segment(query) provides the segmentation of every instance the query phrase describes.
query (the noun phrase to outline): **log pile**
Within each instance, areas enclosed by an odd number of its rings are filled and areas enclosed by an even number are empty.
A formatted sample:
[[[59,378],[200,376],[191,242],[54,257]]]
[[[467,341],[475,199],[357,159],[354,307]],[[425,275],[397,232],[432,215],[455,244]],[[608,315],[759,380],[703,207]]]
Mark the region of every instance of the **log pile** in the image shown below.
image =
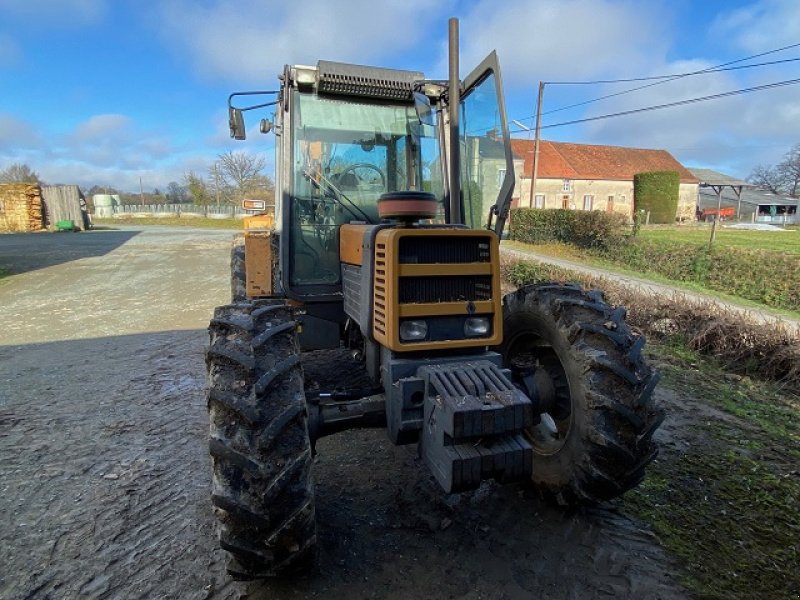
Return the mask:
[[[0,232],[23,232],[38,231],[44,229],[41,191],[39,186],[35,184],[19,183],[0,184]]]

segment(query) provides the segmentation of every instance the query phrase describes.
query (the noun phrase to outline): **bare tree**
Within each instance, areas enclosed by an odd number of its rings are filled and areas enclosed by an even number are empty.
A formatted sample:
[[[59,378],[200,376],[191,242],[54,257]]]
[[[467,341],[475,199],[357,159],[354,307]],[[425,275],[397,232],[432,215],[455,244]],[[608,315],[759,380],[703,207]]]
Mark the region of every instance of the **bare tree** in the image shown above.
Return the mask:
[[[800,144],[795,144],[785,155],[781,162],[773,166],[766,166],[760,165],[756,166],[748,177],[748,181],[775,194],[786,195],[795,198],[800,197]]]
[[[794,198],[800,197],[800,142],[791,148],[784,157],[784,160],[777,166],[783,173],[785,181],[785,187],[788,195]]]
[[[34,171],[26,164],[15,163],[0,172],[0,182],[7,183],[42,183],[38,174]]]
[[[185,187],[181,185],[174,181],[173,181],[168,184],[168,190],[166,195],[168,203],[181,203],[185,201],[187,197],[187,191]]]
[[[783,180],[776,166],[771,166],[757,165],[747,178],[747,181],[757,186],[774,194],[782,194]]]
[[[221,194],[226,200],[235,202],[248,195],[262,194],[273,190],[274,185],[271,179],[262,173],[266,162],[263,156],[249,154],[245,152],[228,152],[218,156],[218,160],[210,171],[209,177],[214,186],[218,186]]]

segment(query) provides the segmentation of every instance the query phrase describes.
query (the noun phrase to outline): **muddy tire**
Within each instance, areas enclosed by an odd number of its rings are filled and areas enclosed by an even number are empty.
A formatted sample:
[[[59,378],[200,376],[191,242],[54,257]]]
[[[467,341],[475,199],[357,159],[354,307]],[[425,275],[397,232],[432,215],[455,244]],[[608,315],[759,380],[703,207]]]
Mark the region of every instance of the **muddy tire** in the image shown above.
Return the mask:
[[[233,240],[231,248],[231,259],[230,263],[232,303],[247,301],[246,300],[245,248],[244,234],[237,234]]]
[[[561,504],[585,504],[616,497],[638,484],[644,476],[646,466],[658,453],[651,436],[663,420],[663,411],[654,405],[652,394],[659,377],[645,362],[642,353],[644,337],[627,326],[624,308],[614,308],[607,304],[599,290],[585,292],[575,285],[544,284],[524,287],[504,297],[504,341],[501,351],[516,380],[522,384],[525,372],[537,365],[546,372],[548,385],[552,385],[549,403],[542,407],[542,421],[526,432],[534,447],[532,481],[547,495]]]
[[[206,356],[209,379],[210,452],[213,466],[212,503],[217,516],[220,546],[230,554],[228,570],[236,579],[249,579],[276,575],[306,564],[313,558],[316,545],[315,511],[311,462],[312,458],[308,431],[303,378],[293,316],[290,308],[280,301],[263,300],[217,307],[210,325],[210,345]]]

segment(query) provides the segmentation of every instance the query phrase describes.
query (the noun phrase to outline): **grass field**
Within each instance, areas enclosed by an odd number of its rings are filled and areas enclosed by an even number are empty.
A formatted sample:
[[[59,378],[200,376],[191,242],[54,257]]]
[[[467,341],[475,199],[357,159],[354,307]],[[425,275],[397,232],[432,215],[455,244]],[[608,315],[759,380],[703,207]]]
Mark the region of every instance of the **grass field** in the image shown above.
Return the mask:
[[[715,246],[719,247],[732,246],[800,254],[800,232],[797,228],[775,231],[734,230],[723,227],[717,230],[715,241]],[[641,238],[646,239],[704,245],[708,243],[710,235],[710,226],[699,226],[695,227],[677,226],[675,227],[643,227],[638,234]]]
[[[750,378],[729,376],[712,359],[692,353],[678,338],[664,343],[651,344],[650,348],[665,385],[683,398],[719,409],[731,417],[691,419],[692,405],[684,415],[688,443],[682,452],[666,448],[650,468],[644,483],[621,499],[622,509],[648,522],[666,549],[681,562],[683,583],[699,598],[795,598],[800,586],[800,571],[796,568],[800,557],[800,518],[796,509],[800,498],[800,477],[796,468],[800,455],[800,398],[780,385]],[[679,419],[681,409],[667,405],[665,409]]]
[[[94,219],[95,226],[100,227],[112,227],[122,225],[148,225],[177,226],[225,229],[243,229],[242,219],[228,218],[223,219],[200,217],[183,218],[171,217],[145,217],[137,218],[131,217],[129,218]]]

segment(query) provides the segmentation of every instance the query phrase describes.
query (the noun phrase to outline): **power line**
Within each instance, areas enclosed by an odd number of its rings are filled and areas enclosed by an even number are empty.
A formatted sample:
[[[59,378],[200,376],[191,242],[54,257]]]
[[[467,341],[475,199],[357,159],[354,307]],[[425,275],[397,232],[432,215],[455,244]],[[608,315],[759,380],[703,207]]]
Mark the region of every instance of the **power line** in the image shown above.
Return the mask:
[[[662,80],[672,80],[688,76],[745,69],[786,63],[800,61],[800,57],[787,59],[775,61],[771,61],[749,65],[742,65],[730,67],[716,68],[682,74],[635,78],[623,80],[615,80],[601,81],[598,83],[614,83],[620,81],[630,82],[635,81]],[[543,112],[542,115],[554,113],[594,103],[602,100],[621,95],[663,83],[667,83],[669,81],[658,81],[657,83],[639,87],[624,91],[613,93],[589,100],[573,104]]]
[[[578,81],[544,82],[548,85],[586,85],[616,83],[657,80],[655,82],[606,95],[590,100],[541,113],[549,114],[592,103],[613,97],[630,93],[690,76],[735,69],[725,69],[729,66],[764,56],[799,47],[800,43],[789,45],[724,63],[701,70],[679,74],[659,76],[610,80]],[[798,59],[787,59],[783,61],[774,61],[775,64],[792,61]],[[521,120],[534,119],[535,115],[516,119]],[[761,65],[751,65],[752,67],[773,64],[768,62]],[[749,66],[742,66],[741,69]]]
[[[594,121],[623,116],[678,106],[685,105],[737,95],[781,87],[800,83],[800,78],[796,79],[786,80],[758,86],[725,92],[717,94],[657,105],[602,115],[541,126],[541,129],[545,129]],[[515,130],[510,133],[517,133],[525,130]]]

